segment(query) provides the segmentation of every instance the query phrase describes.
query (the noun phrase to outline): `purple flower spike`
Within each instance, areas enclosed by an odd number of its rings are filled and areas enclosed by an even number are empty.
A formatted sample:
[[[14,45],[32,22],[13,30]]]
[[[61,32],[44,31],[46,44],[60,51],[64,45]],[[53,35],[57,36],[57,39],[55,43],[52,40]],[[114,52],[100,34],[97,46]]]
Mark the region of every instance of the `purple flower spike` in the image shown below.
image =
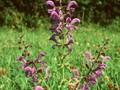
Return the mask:
[[[80,19],[76,18],[74,18],[71,22],[71,24],[80,23]]]
[[[52,11],[51,16],[52,19],[55,20],[59,20],[60,18],[57,12],[56,11]]]
[[[40,86],[37,86],[33,89],[36,90],[44,90],[44,88]]]
[[[75,9],[78,5],[76,1],[70,1],[67,7],[67,11],[68,10],[74,11]]]
[[[55,7],[55,5],[53,1],[49,0],[45,3],[49,6],[54,7]]]

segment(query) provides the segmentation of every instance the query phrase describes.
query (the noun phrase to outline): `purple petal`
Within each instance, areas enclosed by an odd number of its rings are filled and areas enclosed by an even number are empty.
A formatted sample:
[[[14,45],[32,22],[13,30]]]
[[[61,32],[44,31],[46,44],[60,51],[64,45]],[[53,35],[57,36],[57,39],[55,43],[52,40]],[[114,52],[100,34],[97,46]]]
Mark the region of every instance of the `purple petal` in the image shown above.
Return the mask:
[[[104,63],[100,63],[98,66],[98,68],[103,69],[105,69],[106,65]]]
[[[33,76],[32,75],[32,68],[28,66],[24,68],[25,73],[27,77]]]
[[[49,0],[45,3],[49,6],[54,7],[55,7],[55,5],[53,1]]]
[[[54,9],[53,9],[48,9],[48,13],[51,14],[53,10],[54,12]]]
[[[66,18],[66,23],[71,23],[71,18],[69,17]]]
[[[63,14],[62,10],[59,10],[59,15],[63,15]]]
[[[51,18],[55,20],[59,20],[60,18],[57,12],[56,11],[52,11],[51,16]]]
[[[68,3],[67,10],[71,10],[75,9],[78,5],[76,1],[71,1]]]
[[[100,77],[100,76],[102,73],[101,69],[99,69],[94,72],[94,73],[96,76],[96,78]]]
[[[76,28],[74,26],[70,24],[66,24],[66,28],[69,30],[74,30]]]
[[[36,86],[35,88],[34,86],[34,90],[44,90],[44,88],[40,86]]]
[[[28,66],[24,68],[25,73],[27,77],[29,77],[33,76],[33,75],[36,71],[36,69],[34,68],[30,68],[32,67]]]
[[[88,77],[88,81],[90,85],[92,85],[96,84],[96,77],[93,73],[92,75]]]
[[[76,18],[74,18],[71,22],[71,24],[80,23],[80,19]]]

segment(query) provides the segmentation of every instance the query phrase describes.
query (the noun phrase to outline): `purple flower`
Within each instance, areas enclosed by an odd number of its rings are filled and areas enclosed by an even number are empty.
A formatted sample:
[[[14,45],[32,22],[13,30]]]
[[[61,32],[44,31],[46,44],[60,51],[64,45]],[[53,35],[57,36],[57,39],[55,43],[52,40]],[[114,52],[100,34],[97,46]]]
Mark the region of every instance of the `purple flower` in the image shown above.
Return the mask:
[[[50,17],[54,20],[60,20],[60,16],[59,15],[56,11],[52,11],[52,12]]]
[[[36,70],[33,66],[33,68],[29,66],[26,66],[24,69],[25,73],[27,77],[31,77],[35,74]]]
[[[55,7],[55,5],[53,1],[49,0],[45,3],[49,6],[54,7]]]
[[[93,85],[97,83],[96,82],[97,79],[95,74],[90,74],[92,75],[88,76],[87,80],[89,85]]]
[[[94,73],[96,76],[96,78],[100,77],[102,74],[102,70],[101,69],[97,69]]]
[[[80,19],[76,18],[74,18],[71,22],[72,25],[78,23],[80,23]]]
[[[100,63],[98,66],[98,68],[103,69],[105,69],[106,65],[104,63]]]
[[[67,23],[71,23],[72,20],[71,17],[67,17],[66,20]]]
[[[35,85],[34,90],[44,90],[44,88],[40,86],[36,86]]]
[[[76,7],[78,6],[77,2],[75,1],[71,1],[68,3],[67,10],[74,12]]]
[[[69,17],[67,18],[66,19],[66,27],[68,30],[72,30],[76,29],[75,25],[76,23],[80,23],[80,20],[77,18],[72,19]]]
[[[49,0],[46,2],[46,3],[48,7],[48,12],[49,14],[53,11],[55,10],[55,5],[53,1]]]

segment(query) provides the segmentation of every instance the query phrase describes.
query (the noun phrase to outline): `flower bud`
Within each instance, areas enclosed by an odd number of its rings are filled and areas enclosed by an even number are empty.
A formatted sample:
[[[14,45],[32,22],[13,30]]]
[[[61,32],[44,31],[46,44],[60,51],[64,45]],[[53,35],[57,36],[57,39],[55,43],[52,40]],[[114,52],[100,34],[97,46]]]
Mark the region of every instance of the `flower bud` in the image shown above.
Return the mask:
[[[59,15],[56,11],[52,11],[51,16],[52,19],[55,20],[59,20],[60,19]]]
[[[76,18],[75,18],[71,21],[71,25],[72,24],[80,23],[80,19]]]
[[[55,7],[55,5],[53,1],[49,0],[45,3],[49,6],[54,7]]]
[[[78,6],[77,2],[75,1],[71,1],[68,3],[67,10],[74,12],[76,7]]]

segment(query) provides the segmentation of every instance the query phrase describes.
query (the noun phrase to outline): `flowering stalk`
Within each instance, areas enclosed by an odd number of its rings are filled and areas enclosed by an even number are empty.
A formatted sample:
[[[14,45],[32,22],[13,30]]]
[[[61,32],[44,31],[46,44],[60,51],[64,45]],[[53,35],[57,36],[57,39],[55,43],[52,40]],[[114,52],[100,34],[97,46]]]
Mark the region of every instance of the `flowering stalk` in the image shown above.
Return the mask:
[[[64,75],[65,69],[66,68],[70,70],[72,71],[70,72],[74,72],[74,70],[70,69],[70,66],[68,62],[64,62],[66,61],[66,57],[72,52],[72,47],[74,43],[73,35],[73,31],[77,29],[77,27],[78,26],[74,25],[80,23],[80,20],[78,18],[74,18],[73,15],[73,14],[75,11],[75,10],[78,6],[77,2],[75,1],[69,1],[67,7],[62,6],[62,0],[59,1],[60,5],[56,5],[54,4],[56,3],[51,0],[47,0],[46,2],[47,8],[48,6],[48,11],[50,18],[52,22],[52,25],[50,29],[51,30],[53,34],[51,35],[50,40],[52,40],[55,44],[54,43],[53,48],[58,47],[58,48],[63,50],[67,48],[66,54],[64,54],[64,53],[60,51],[58,56],[57,57],[58,62],[59,60],[58,65],[59,68],[57,69],[60,70],[62,69],[62,81],[61,81],[59,86],[57,87],[61,88],[64,82],[65,78],[64,79],[65,73]],[[75,72],[77,72],[76,70]]]
[[[89,67],[89,71],[86,75],[85,78],[82,78],[86,80],[85,81],[83,85],[81,86],[81,90],[90,90],[90,87],[96,84],[98,79],[100,78],[101,75],[102,77],[102,73],[106,67],[106,62],[110,60],[111,58],[110,57],[105,55],[106,45],[108,44],[108,40],[106,40],[103,45],[103,46],[100,47],[99,52],[97,52],[98,54],[95,59],[94,56],[90,53],[92,52],[85,52],[85,55],[84,55],[88,62],[93,64],[91,65],[93,66]]]
[[[70,1],[68,4],[67,9],[66,7],[67,12],[66,12],[62,9],[64,9],[62,6],[62,1],[60,0],[60,6],[55,6],[55,3],[51,0],[47,0],[46,3],[46,4],[48,7],[48,12],[52,21],[52,25],[51,30],[53,33],[54,34],[50,37],[50,41],[51,40],[55,42],[54,48],[56,46],[65,48],[66,47],[70,53],[72,50],[72,46],[74,42],[72,34],[72,32],[76,29],[78,28],[74,25],[77,23],[80,23],[80,20],[78,18],[74,18],[72,17],[73,13],[77,7],[78,6],[76,2],[77,1]]]
[[[38,83],[39,85],[39,75],[43,74],[44,72],[45,74],[44,80],[46,80],[46,82],[49,78],[49,70],[45,61],[43,61],[43,57],[46,55],[45,52],[40,52],[39,54],[35,59],[31,60],[27,60],[27,57],[30,56],[30,53],[27,49],[31,47],[31,45],[26,45],[24,41],[23,40],[23,36],[24,35],[20,36],[19,41],[19,48],[22,52],[22,55],[17,58],[17,60],[23,65],[21,67],[23,71],[24,71],[27,78],[31,78],[33,80],[31,82],[34,87],[35,83]],[[37,90],[44,90],[44,88],[40,86],[36,86],[32,89]]]

